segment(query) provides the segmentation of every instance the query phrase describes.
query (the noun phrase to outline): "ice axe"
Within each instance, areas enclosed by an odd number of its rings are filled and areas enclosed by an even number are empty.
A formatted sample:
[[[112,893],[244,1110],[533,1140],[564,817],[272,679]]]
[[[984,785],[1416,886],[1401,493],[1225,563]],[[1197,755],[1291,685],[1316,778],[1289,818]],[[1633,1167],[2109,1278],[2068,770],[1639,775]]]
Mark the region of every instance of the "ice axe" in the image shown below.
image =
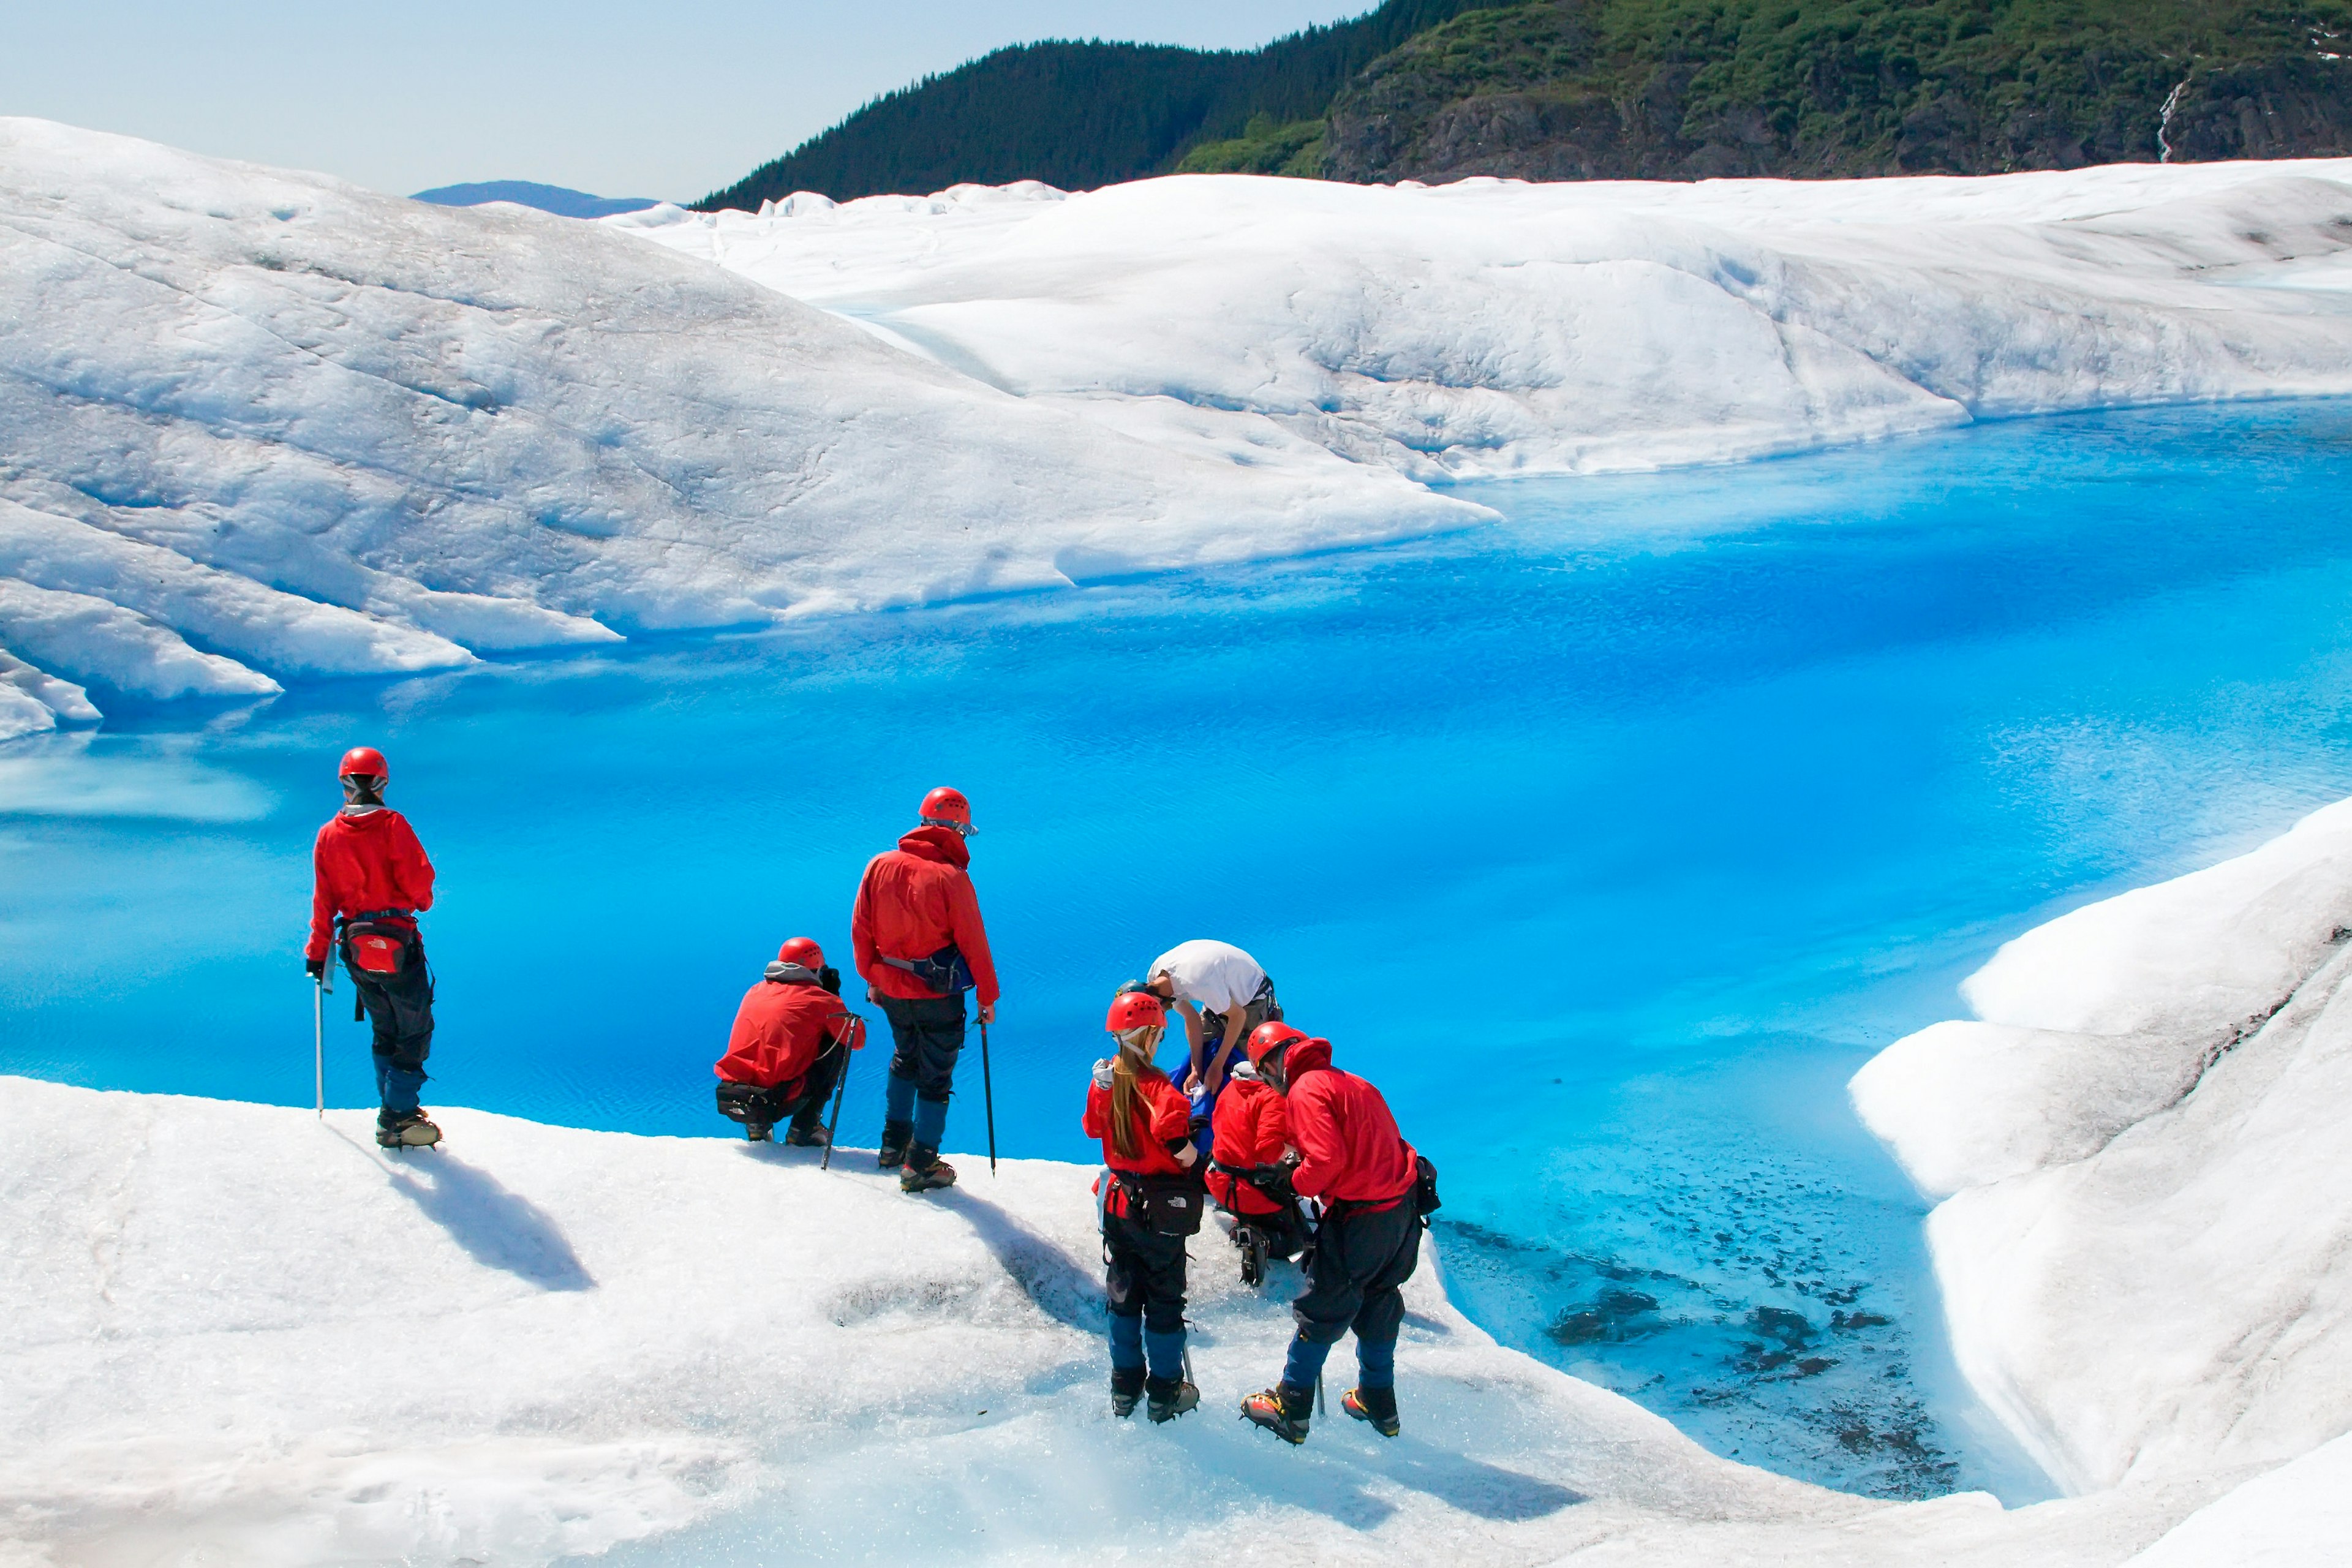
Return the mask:
[[[331,990],[331,972],[323,965],[314,985],[314,1087],[318,1119],[323,1121],[323,996]]]
[[[857,1046],[853,1046],[843,1040],[844,1059],[826,1130],[826,1142],[820,1167],[821,1171],[828,1170],[835,1138],[845,1094],[846,1079],[851,1062],[851,1052],[862,1046],[865,1030],[863,1016],[849,1015],[856,1022]]]
[[[996,1142],[993,1127],[992,1093],[987,1020],[983,1017],[980,1023],[982,1061],[984,1104],[989,1148],[989,1155],[992,1177],[996,1173],[997,1161]]]

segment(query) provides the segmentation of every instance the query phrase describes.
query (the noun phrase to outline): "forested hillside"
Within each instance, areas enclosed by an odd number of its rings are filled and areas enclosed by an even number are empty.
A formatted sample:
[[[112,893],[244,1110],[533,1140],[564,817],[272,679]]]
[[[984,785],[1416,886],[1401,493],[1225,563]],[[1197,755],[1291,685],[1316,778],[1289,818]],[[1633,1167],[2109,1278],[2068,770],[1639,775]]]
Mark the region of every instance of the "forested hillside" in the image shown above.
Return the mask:
[[[2113,162],[2263,157],[2352,152],[2352,6],[2336,0],[2276,5],[2242,0],[1536,0],[1472,12],[1423,34],[1352,79],[1328,109],[1319,173],[1343,179],[1446,178],[1482,174],[1542,178],[1983,173]]]
[[[1212,51],[1105,42],[1048,42],[1009,47],[880,98],[823,133],[698,205],[700,208],[749,207],[805,189],[842,199],[888,192],[927,193],[963,181],[997,184],[1031,177],[1073,190],[1166,173],[1194,145],[1242,134],[1255,120],[1318,121],[1339,89],[1373,60],[1468,8],[1475,0],[1389,0],[1365,16],[1298,33],[1255,51]]]
[[[700,205],[749,207],[802,188],[847,197],[1034,177],[1073,190],[1171,171],[1240,171],[1368,181],[1491,174],[1540,179],[1983,173],[2099,163],[2352,154],[2352,0],[1535,0],[1480,7],[1472,0],[1391,0],[1368,16],[1241,53],[1106,43],[1043,43],[1007,49],[887,96]]]

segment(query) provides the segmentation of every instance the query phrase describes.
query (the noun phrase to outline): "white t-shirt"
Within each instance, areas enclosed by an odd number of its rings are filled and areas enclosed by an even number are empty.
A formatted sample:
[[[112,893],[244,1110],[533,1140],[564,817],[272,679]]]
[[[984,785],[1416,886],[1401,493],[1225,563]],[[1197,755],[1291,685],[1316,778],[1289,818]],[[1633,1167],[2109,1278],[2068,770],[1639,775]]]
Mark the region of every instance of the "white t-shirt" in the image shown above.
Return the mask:
[[[1228,942],[1197,938],[1180,944],[1152,962],[1146,978],[1154,980],[1164,972],[1171,976],[1177,999],[1188,1000],[1205,1011],[1226,1015],[1247,1005],[1267,978],[1265,971],[1248,953]]]

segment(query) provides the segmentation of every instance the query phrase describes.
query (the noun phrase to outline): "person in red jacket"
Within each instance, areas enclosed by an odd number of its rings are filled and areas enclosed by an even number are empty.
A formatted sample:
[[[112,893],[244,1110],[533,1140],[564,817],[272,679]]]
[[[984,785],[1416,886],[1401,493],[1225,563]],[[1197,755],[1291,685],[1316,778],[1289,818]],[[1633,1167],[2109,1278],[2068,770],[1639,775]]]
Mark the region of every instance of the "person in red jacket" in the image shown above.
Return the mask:
[[[999,989],[975,891],[969,877],[967,838],[974,832],[969,803],[960,792],[941,786],[923,797],[918,826],[866,866],[852,915],[855,966],[889,1021],[894,1038],[878,1163],[885,1170],[902,1167],[901,1189],[911,1193],[952,1184],[956,1172],[939,1156],[954,1072],[967,1029],[963,991],[977,990],[978,1018],[983,1027],[992,1019]]]
[[[1295,1444],[1305,1441],[1316,1384],[1329,1349],[1352,1330],[1358,1341],[1359,1383],[1342,1400],[1348,1414],[1391,1438],[1400,1432],[1394,1392],[1394,1351],[1404,1310],[1400,1288],[1416,1268],[1423,1221],[1419,1205],[1420,1161],[1401,1135],[1384,1099],[1370,1082],[1330,1066],[1330,1043],[1278,1022],[1268,1022],[1251,1036],[1248,1056],[1262,1078],[1286,1095],[1291,1142],[1298,1155],[1291,1178],[1298,1193],[1319,1200],[1322,1210],[1307,1269],[1308,1289],[1292,1303],[1297,1328],[1280,1384],[1244,1401],[1243,1415]]]
[[[1165,1029],[1165,1007],[1149,992],[1125,991],[1113,999],[1105,1025],[1118,1042],[1114,1057],[1096,1063],[1082,1124],[1085,1134],[1100,1140],[1108,1184],[1097,1179],[1106,1253],[1113,1411],[1121,1417],[1131,1414],[1139,1395],[1148,1395],[1150,1419],[1163,1423],[1197,1406],[1198,1389],[1183,1377],[1186,1237],[1197,1229],[1203,1194],[1194,1170],[1200,1161],[1191,1135],[1192,1101],[1152,1062]]]
[[[740,1001],[725,1055],[716,1063],[718,1110],[743,1125],[749,1141],[768,1142],[773,1123],[790,1119],[785,1143],[795,1146],[822,1146],[829,1137],[822,1123],[825,1105],[845,1065],[848,1051],[864,1046],[863,1021],[848,1012],[838,997],[839,974],[826,967],[821,947],[812,939],[795,936],[781,945],[777,958]]]
[[[377,1141],[383,1147],[423,1147],[439,1142],[440,1131],[418,1105],[434,1030],[434,987],[415,916],[433,906],[435,870],[405,818],[383,805],[389,766],[377,749],[359,746],[345,753],[339,770],[346,804],[318,833],[314,847],[314,894],[305,969],[315,982],[322,982],[331,949],[339,953],[372,1023],[380,1103]]]
[[[1245,1058],[1234,1064],[1213,1111],[1212,1164],[1206,1185],[1219,1206],[1236,1219],[1233,1239],[1243,1251],[1242,1280],[1252,1287],[1262,1282],[1267,1258],[1292,1258],[1306,1242],[1305,1231],[1284,1159],[1290,1152],[1286,1103],[1282,1094],[1265,1083]]]

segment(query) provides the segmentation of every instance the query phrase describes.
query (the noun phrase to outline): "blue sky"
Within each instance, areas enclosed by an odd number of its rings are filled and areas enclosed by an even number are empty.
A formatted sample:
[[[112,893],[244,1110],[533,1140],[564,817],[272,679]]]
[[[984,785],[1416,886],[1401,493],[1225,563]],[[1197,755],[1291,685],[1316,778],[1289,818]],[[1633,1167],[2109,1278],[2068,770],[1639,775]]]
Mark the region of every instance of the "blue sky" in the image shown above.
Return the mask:
[[[372,5],[264,0],[231,5],[131,0],[32,0],[12,8],[0,54],[0,113],[34,115],[156,140],[207,153],[328,172],[389,193],[501,177],[540,180],[604,194],[690,199],[730,182],[879,93],[1005,43],[1055,37],[1097,37],[1216,47],[1251,47],[1305,26],[1362,13],[1376,0],[923,0],[625,5],[605,0],[402,0]]]

